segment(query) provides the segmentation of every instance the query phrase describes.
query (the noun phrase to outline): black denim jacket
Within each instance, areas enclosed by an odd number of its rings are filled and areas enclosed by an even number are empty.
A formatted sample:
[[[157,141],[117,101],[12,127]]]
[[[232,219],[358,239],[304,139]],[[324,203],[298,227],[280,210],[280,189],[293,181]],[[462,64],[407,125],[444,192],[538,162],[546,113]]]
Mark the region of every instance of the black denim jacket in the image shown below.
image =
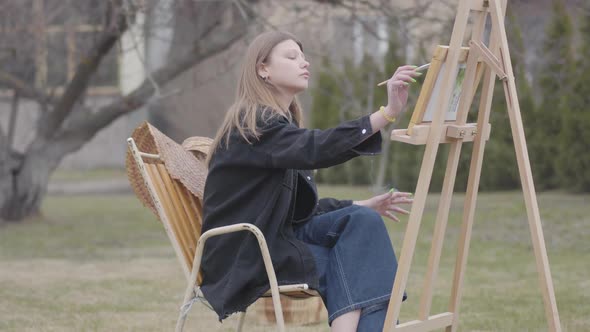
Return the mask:
[[[381,134],[372,132],[369,116],[346,122],[328,130],[313,130],[301,128],[282,116],[260,120],[261,136],[248,144],[238,133],[231,134],[229,148],[219,147],[213,154],[205,187],[203,214],[203,232],[212,228],[244,222],[255,224],[265,235],[279,284],[307,283],[311,288],[318,288],[318,283],[314,260],[306,245],[295,238],[292,224],[308,221],[311,216],[351,205],[352,201],[342,201],[334,199],[317,199],[317,191],[311,170],[336,165],[360,155],[373,155],[381,152]],[[203,281],[201,290],[218,315],[220,320],[235,312],[244,310],[270,288],[257,241],[248,231],[213,237],[206,243],[202,263]]]

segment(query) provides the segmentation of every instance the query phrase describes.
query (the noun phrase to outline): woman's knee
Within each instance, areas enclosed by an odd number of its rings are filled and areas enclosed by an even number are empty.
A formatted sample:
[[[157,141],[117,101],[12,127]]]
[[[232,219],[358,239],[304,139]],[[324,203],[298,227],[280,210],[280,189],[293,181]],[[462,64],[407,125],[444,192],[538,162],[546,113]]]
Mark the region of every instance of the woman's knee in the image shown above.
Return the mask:
[[[370,208],[366,207],[361,207],[354,212],[354,223],[361,227],[374,229],[378,231],[382,231],[386,229],[382,218],[380,214],[374,210]]]

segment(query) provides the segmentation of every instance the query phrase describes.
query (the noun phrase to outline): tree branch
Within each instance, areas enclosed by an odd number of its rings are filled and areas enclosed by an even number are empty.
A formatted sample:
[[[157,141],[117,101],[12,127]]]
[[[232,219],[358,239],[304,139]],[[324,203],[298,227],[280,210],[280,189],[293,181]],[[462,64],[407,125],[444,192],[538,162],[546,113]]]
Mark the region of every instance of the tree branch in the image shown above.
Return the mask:
[[[63,94],[52,111],[44,113],[39,119],[38,132],[39,137],[47,139],[51,138],[61,126],[66,117],[71,113],[74,105],[85,92],[90,80],[97,70],[103,58],[113,47],[127,28],[125,13],[121,2],[117,0],[109,1],[109,6],[107,10],[107,25],[97,40],[96,44],[89,52],[87,56],[83,57],[77,67],[76,72],[73,78],[68,84]]]
[[[100,130],[122,115],[135,111],[149,102],[154,93],[154,85],[145,80],[141,85],[127,96],[123,96],[96,111],[85,116],[77,116],[71,119],[54,139],[70,145],[69,151],[75,151]],[[171,81],[181,74],[195,65],[225,50],[237,41],[246,35],[248,22],[235,22],[227,31],[211,33],[209,39],[198,39],[194,41],[192,49],[183,56],[156,71],[152,76],[154,80],[158,85],[162,86]]]

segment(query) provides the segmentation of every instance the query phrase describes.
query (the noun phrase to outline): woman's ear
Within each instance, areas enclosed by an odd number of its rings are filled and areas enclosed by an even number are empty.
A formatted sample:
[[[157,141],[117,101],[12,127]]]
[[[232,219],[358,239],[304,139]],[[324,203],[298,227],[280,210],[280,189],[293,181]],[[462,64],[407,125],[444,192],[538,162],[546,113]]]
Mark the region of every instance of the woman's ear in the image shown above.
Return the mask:
[[[269,73],[267,68],[264,63],[262,63],[258,65],[257,72],[258,76],[262,78],[262,79],[266,79],[269,77]]]

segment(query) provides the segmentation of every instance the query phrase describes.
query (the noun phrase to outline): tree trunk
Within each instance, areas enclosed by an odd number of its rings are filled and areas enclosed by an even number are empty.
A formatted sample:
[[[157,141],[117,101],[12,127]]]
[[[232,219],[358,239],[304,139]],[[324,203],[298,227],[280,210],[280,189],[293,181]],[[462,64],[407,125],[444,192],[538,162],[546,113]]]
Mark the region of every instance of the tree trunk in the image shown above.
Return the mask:
[[[55,160],[50,160],[43,154],[39,154],[29,153],[25,159],[20,163],[16,160],[12,160],[12,164],[21,164],[16,168],[5,168],[0,176],[0,220],[9,221],[17,221],[33,217],[39,214],[42,200],[46,192],[50,175],[57,165]]]
[[[42,201],[46,193],[51,175],[65,156],[79,149],[89,139],[85,137],[79,137],[66,142],[61,142],[53,140],[44,141],[38,138],[30,147],[24,156],[13,151],[8,156],[7,161],[0,169],[0,220],[7,221],[19,221],[39,215]]]

